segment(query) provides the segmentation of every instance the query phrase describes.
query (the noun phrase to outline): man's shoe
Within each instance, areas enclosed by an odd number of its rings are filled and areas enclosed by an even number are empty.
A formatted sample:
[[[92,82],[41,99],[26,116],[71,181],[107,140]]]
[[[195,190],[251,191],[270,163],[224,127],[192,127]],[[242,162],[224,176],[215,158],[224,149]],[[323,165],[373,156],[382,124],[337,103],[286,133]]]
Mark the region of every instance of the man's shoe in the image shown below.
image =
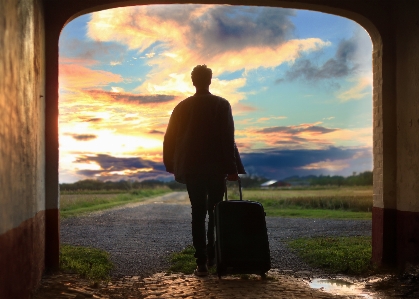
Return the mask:
[[[206,265],[198,265],[195,271],[194,272],[195,275],[198,276],[207,276],[208,274],[208,269]]]
[[[207,267],[209,268],[213,267],[216,263],[215,258],[208,258],[207,263]]]

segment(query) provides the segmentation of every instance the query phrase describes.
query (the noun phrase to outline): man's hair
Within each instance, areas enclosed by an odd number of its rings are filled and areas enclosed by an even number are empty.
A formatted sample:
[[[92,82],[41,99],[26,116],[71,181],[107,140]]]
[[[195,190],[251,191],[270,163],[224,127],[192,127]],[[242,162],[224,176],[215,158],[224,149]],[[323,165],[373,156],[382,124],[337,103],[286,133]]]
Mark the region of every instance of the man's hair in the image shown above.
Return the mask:
[[[191,75],[192,81],[195,86],[209,85],[212,77],[212,70],[209,68],[204,64],[205,65],[198,65],[192,70]]]

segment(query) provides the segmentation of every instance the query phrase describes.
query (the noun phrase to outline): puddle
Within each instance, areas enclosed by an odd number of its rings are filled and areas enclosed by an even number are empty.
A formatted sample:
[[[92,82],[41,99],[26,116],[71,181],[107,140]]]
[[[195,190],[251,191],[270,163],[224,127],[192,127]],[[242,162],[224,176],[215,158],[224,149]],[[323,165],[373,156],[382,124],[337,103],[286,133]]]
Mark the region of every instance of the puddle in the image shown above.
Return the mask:
[[[378,298],[364,289],[365,288],[364,284],[359,284],[353,283],[340,279],[313,279],[309,284],[311,288],[318,289],[330,293],[337,295],[354,296],[357,298],[364,298],[373,299]]]

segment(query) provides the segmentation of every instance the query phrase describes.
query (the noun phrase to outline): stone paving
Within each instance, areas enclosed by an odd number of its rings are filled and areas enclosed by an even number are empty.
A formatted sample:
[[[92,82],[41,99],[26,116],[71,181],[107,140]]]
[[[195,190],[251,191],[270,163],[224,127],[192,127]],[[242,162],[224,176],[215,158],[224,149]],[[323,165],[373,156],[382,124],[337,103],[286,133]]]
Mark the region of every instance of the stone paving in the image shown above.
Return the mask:
[[[158,273],[150,277],[143,279],[137,276],[127,276],[113,279],[108,283],[103,284],[93,283],[87,280],[78,278],[76,274],[55,274],[44,278],[32,299],[83,299],[87,298],[114,299],[164,299],[168,298],[191,299],[198,299],[202,298],[211,299],[246,299],[281,298],[288,299],[297,298],[301,299],[312,298],[326,299],[331,298],[361,298],[354,296],[339,296],[324,292],[320,290],[311,289],[303,279],[281,274],[274,270],[269,272],[267,279],[262,280],[259,276],[226,276],[220,279],[215,275],[201,278],[193,275]]]

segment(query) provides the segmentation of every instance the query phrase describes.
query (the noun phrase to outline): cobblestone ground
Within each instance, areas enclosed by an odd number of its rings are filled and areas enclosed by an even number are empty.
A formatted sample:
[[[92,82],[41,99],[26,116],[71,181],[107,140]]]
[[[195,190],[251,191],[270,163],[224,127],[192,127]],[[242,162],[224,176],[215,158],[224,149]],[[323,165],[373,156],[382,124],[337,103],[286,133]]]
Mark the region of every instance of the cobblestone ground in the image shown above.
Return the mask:
[[[267,279],[263,280],[256,276],[246,276],[246,278],[235,276],[227,276],[220,279],[214,275],[202,278],[191,275],[159,273],[147,278],[142,279],[137,276],[128,276],[113,279],[107,284],[96,284],[80,278],[73,274],[56,274],[43,279],[40,286],[32,299],[82,299],[86,298],[115,299],[156,299],[160,298],[199,299],[203,298],[210,299],[250,299],[277,298],[290,299],[294,298],[298,299],[315,298],[323,299],[334,298],[365,298],[354,296],[339,296],[310,288],[307,283],[300,279],[270,271]]]

